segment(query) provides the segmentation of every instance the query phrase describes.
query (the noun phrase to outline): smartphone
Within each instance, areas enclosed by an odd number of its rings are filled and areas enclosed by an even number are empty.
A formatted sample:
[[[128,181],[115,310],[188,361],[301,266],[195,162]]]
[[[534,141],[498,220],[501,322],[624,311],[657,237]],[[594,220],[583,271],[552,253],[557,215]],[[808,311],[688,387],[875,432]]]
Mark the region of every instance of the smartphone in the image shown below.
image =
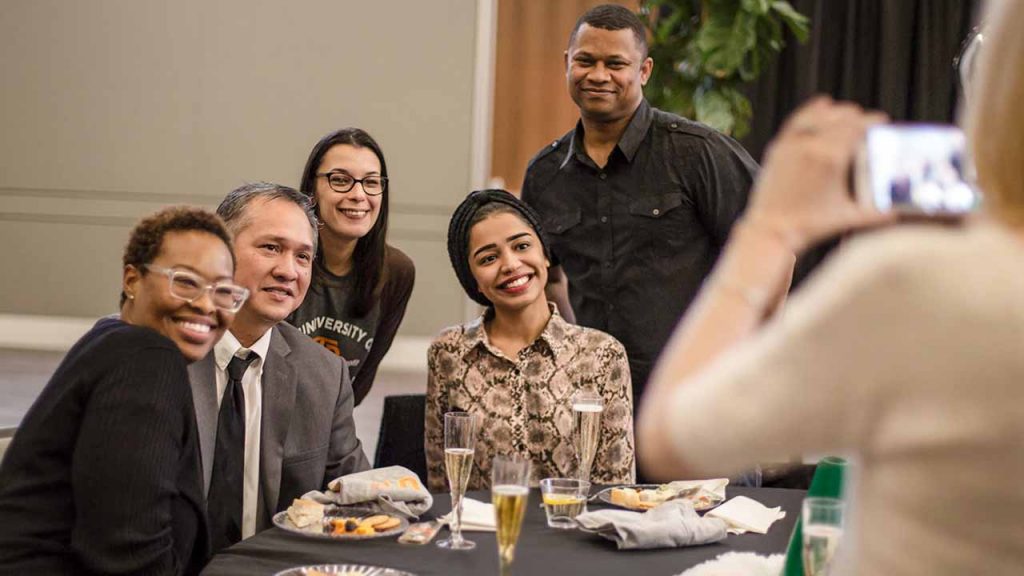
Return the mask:
[[[962,215],[974,210],[980,205],[980,196],[967,177],[969,170],[965,136],[959,128],[949,125],[925,124],[890,124],[873,126],[868,131],[865,142],[857,157],[855,183],[857,199],[862,204],[883,211],[928,215]]]

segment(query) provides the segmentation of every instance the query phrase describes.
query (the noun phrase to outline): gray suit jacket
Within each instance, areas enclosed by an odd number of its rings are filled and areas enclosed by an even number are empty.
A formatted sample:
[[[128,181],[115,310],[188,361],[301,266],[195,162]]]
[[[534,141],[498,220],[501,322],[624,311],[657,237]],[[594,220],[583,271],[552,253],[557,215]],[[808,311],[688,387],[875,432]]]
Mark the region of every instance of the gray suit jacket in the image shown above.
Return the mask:
[[[257,532],[271,527],[273,514],[287,508],[294,499],[311,490],[323,490],[329,481],[346,474],[371,468],[356,433],[353,417],[353,393],[347,368],[340,359],[290,325],[283,322],[274,327],[262,376],[262,412],[260,438],[260,476]],[[200,440],[205,493],[209,491],[217,430],[218,408],[214,355],[212,351],[205,358],[190,365],[189,370]]]

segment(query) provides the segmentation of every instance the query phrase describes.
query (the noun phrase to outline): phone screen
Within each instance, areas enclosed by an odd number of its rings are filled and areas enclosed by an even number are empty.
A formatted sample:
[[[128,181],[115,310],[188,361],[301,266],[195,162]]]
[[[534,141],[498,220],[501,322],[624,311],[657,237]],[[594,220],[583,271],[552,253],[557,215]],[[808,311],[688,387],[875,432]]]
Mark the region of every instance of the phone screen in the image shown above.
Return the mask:
[[[965,177],[967,169],[966,140],[962,131],[954,126],[911,124],[907,125],[879,125],[868,130],[865,159],[870,188],[871,201],[877,209],[930,214],[957,214],[971,211],[978,206],[980,198],[975,188],[968,183]]]

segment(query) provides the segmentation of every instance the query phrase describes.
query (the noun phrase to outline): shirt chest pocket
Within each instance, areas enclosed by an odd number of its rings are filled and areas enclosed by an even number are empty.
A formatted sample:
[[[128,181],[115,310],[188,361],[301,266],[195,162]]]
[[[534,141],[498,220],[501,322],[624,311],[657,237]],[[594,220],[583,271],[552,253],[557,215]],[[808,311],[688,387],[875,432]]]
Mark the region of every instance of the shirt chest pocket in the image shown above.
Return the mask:
[[[571,250],[573,239],[579,238],[582,232],[582,212],[578,206],[565,208],[545,219],[542,224],[551,251],[555,254],[564,254]]]
[[[677,248],[686,244],[689,236],[693,234],[695,227],[700,228],[691,206],[681,191],[642,196],[631,201],[629,205],[630,222],[633,236],[643,247],[658,250],[658,247]]]

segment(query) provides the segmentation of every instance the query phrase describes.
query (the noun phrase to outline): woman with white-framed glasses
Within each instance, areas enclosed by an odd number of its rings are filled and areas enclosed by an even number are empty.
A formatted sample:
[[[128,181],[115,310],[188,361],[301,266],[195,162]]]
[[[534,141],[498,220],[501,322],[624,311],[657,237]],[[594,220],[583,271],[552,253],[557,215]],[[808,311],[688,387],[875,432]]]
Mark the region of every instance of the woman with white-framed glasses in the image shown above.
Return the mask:
[[[369,134],[359,128],[346,128],[326,134],[311,150],[302,175],[300,190],[313,199],[320,221],[319,248],[308,293],[300,306],[288,319],[294,326],[345,360],[351,375],[356,406],[370,390],[380,362],[390,347],[404,316],[414,283],[415,269],[412,260],[401,251],[386,243],[390,188],[387,167],[381,147]]]
[[[234,264],[229,233],[218,216],[196,208],[168,208],[141,221],[132,232],[124,253],[120,316],[103,318],[73,346],[25,417],[0,465],[0,574],[116,573],[121,574],[196,574],[206,562],[209,551],[196,424],[186,364],[207,356],[249,294],[233,282]]]

